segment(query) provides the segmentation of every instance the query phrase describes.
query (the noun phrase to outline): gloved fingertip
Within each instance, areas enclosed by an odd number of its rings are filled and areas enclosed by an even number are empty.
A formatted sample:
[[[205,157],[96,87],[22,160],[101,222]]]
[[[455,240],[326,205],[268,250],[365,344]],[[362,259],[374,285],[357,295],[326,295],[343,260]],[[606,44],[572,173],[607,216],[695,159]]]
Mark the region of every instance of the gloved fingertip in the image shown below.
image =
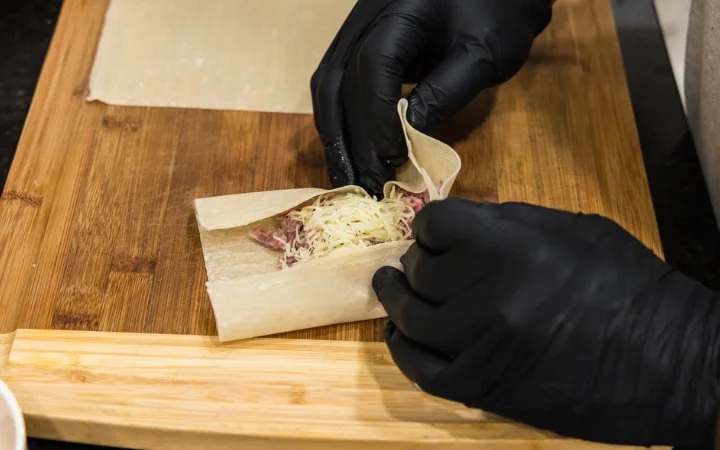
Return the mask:
[[[370,170],[360,170],[358,176],[359,185],[366,189],[366,190],[371,196],[375,196],[378,200],[384,197],[384,184],[394,178],[394,170],[389,167],[382,167],[381,163],[380,171]]]
[[[375,273],[372,279],[372,286],[376,294],[378,294],[388,280],[392,275],[393,267],[385,266],[378,269]]]
[[[335,188],[350,185],[356,185],[358,182],[351,157],[344,139],[341,137],[325,146],[325,155],[328,172],[331,183]]]
[[[394,169],[403,166],[408,160],[408,150],[405,135],[400,124],[398,123],[399,132],[397,136],[388,143],[384,143],[376,144],[375,146],[378,157],[384,165]]]
[[[414,129],[422,132],[426,130],[428,125],[428,105],[424,98],[421,96],[416,87],[411,93],[408,98],[408,107],[406,115],[406,118],[408,122]]]
[[[417,214],[412,224],[412,233],[418,245],[427,251],[438,254],[443,253],[453,247],[456,243],[461,242],[468,237],[477,233],[477,226],[483,218],[491,216],[492,208],[483,208],[484,205],[453,197],[444,200],[431,202]]]
[[[425,255],[428,250],[423,248],[415,241],[408,249],[400,258],[400,261],[403,266],[405,271],[404,275],[407,276],[409,271],[413,270],[414,267],[418,261],[418,259]]]
[[[392,321],[388,321],[385,326],[383,331],[383,335],[386,342],[390,342],[393,336],[397,329],[395,325]]]
[[[404,165],[409,159],[408,154],[407,146],[404,134],[402,134],[395,146],[396,151],[383,156],[385,156],[385,163],[390,167],[394,168],[398,168]]]
[[[441,373],[448,368],[451,363],[451,359],[408,338],[391,321],[386,324],[384,332],[384,337],[394,361],[402,373],[422,390],[436,396],[441,393],[444,384],[440,378]]]

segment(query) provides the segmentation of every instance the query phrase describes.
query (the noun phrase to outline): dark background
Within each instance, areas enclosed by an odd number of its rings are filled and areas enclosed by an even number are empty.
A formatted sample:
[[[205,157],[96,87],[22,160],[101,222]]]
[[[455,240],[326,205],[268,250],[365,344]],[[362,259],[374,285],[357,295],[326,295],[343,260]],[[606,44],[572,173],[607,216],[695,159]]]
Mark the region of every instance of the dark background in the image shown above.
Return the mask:
[[[714,288],[720,288],[720,235],[711,207],[692,139],[689,132],[653,6],[651,0],[612,0],[636,121],[662,241],[667,261],[682,271]],[[4,185],[62,2],[58,0],[16,0],[0,4],[0,188]],[[101,449],[97,447],[29,439],[29,450]]]

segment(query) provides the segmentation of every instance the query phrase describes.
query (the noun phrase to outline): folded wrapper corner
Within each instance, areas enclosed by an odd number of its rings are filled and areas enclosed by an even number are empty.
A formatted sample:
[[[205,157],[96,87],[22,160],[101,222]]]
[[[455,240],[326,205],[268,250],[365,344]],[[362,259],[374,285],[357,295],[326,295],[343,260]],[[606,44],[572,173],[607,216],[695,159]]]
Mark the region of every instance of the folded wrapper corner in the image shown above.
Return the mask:
[[[328,193],[365,192],[361,187],[347,186],[332,191],[310,188],[270,191],[196,199],[195,204],[208,280],[207,288],[216,319],[219,341],[224,342],[328,325],[380,318],[386,315],[371,287],[372,276],[378,268],[387,265],[401,267],[399,259],[412,242],[404,241],[380,244],[367,248],[344,252],[301,263],[284,270],[278,268],[279,253],[260,245],[249,238],[249,231],[258,226],[269,228],[275,225],[275,218],[299,206],[312,202],[317,196]],[[461,163],[457,153],[447,145],[415,130],[406,121],[407,101],[401,100],[398,107],[409,151],[409,162],[397,170],[397,180],[386,184],[384,188],[386,196],[394,184],[414,194],[429,190],[431,200],[446,198],[460,169]]]

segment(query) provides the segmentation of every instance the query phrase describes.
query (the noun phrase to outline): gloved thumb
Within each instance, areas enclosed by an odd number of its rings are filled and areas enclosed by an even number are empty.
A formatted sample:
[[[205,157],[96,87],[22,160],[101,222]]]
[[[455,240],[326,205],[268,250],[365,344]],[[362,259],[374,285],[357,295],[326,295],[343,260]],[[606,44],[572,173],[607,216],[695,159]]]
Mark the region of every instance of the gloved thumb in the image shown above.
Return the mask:
[[[418,83],[408,97],[409,106],[407,115],[408,123],[419,131],[426,131],[463,108],[473,100],[482,90],[495,85],[501,81],[489,45],[461,45],[452,50],[424,79]]]

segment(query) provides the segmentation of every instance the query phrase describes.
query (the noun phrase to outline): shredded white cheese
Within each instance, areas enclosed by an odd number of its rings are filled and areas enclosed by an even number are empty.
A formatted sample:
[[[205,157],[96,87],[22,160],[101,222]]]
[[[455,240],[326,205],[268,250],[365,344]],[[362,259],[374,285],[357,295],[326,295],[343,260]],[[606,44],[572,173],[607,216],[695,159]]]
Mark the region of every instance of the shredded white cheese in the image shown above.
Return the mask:
[[[359,193],[351,193],[319,197],[313,204],[288,213],[288,218],[302,222],[303,230],[296,229],[296,246],[285,242],[285,251],[281,261],[283,268],[288,268],[288,261],[298,262],[321,258],[331,253],[366,247],[377,244],[404,240],[411,238],[410,224],[415,216],[415,211],[403,198],[403,194],[392,189],[391,195],[380,201]]]

